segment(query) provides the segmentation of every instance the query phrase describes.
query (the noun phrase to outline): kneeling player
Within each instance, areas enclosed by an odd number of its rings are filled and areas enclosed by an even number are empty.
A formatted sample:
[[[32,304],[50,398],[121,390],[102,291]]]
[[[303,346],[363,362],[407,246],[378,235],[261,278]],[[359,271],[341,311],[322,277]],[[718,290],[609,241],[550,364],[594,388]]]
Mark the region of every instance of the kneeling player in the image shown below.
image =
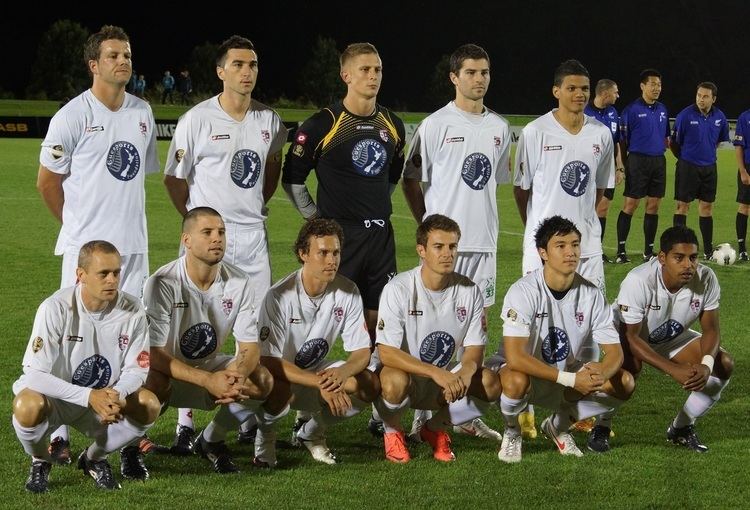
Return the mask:
[[[668,428],[667,439],[697,452],[705,452],[709,449],[698,439],[694,429],[694,422],[706,413],[719,399],[732,374],[734,362],[731,356],[720,347],[719,322],[719,308],[720,288],[715,274],[710,268],[698,263],[698,242],[694,231],[683,226],[666,229],[660,239],[660,250],[657,258],[630,271],[622,283],[616,303],[616,316],[621,323],[620,334],[625,353],[624,366],[637,375],[645,362],[667,374],[689,393],[687,400]],[[697,321],[701,324],[701,333],[688,328]]]
[[[266,295],[259,314],[259,326],[263,363],[274,376],[274,387],[265,405],[268,411],[278,415],[291,402],[291,407],[311,414],[311,419],[298,423],[295,438],[308,449],[316,461],[334,465],[337,460],[327,447],[325,433],[328,426],[357,413],[376,398],[379,392],[378,377],[366,367],[370,362],[370,341],[365,322],[360,294],[353,282],[338,274],[343,236],[342,228],[334,220],[316,219],[305,223],[299,233],[294,249],[302,268],[276,283]],[[256,465],[276,465],[275,444],[276,434],[272,424],[266,424],[261,418],[256,437]],[[332,361],[327,358],[339,334],[349,355],[347,361]]]
[[[535,234],[535,243],[544,266],[528,274],[512,285],[505,296],[502,310],[504,359],[490,358],[488,366],[501,366],[499,371],[502,388],[500,406],[506,425],[498,458],[505,462],[520,462],[522,455],[522,440],[518,416],[529,402],[552,410],[554,414],[546,419],[541,426],[543,433],[554,442],[562,455],[583,456],[568,430],[572,420],[580,420],[616,409],[632,394],[634,387],[632,375],[621,368],[623,356],[611,310],[601,289],[575,272],[579,262],[581,234],[572,222],[559,216],[554,216],[541,222]],[[609,450],[609,430],[599,425],[592,432],[588,445],[590,449],[600,452]],[[600,348],[602,361],[591,361],[598,358]]]
[[[148,328],[144,311],[137,298],[117,290],[120,278],[121,258],[115,247],[106,241],[90,241],[81,248],[76,273],[79,284],[60,290],[44,301],[37,311],[30,341],[23,360],[24,374],[14,383],[13,422],[17,437],[33,461],[25,488],[34,493],[47,492],[51,462],[47,446],[47,435],[61,425],[71,425],[96,441],[79,456],[78,467],[94,478],[97,487],[103,489],[120,489],[107,460],[108,454],[121,448],[121,472],[127,478],[146,480],[148,473],[139,459],[137,446],[126,446],[142,435],[158,416],[159,403],[155,395],[141,387],[146,380],[149,363]]]
[[[252,287],[245,272],[228,263],[222,262],[225,246],[225,226],[219,213],[207,206],[190,210],[184,217],[182,239],[186,254],[156,271],[148,280],[144,288],[144,301],[150,321],[150,333],[152,365],[146,386],[159,396],[160,401],[174,407],[210,410],[223,403],[214,419],[195,442],[195,451],[211,461],[216,472],[225,473],[238,471],[224,442],[227,431],[235,428],[258,410],[273,386],[273,380],[268,370],[259,365],[260,352],[257,342],[257,321],[253,307]],[[231,331],[237,341],[235,357],[220,354],[222,346]]]
[[[417,229],[417,252],[422,262],[419,267],[398,275],[386,285],[380,300],[377,340],[378,350],[383,366],[380,376],[383,397],[375,401],[385,427],[384,441],[386,459],[403,464],[410,460],[401,423],[401,416],[407,408],[434,410],[433,415],[420,430],[420,437],[432,446],[434,458],[441,461],[454,461],[450,439],[445,429],[454,424],[466,423],[482,415],[488,403],[497,399],[500,390],[497,378],[491,371],[481,368],[486,338],[483,295],[470,279],[454,272],[460,230],[456,222],[444,216],[435,214],[427,217]],[[455,363],[456,351],[463,349],[461,363]]]

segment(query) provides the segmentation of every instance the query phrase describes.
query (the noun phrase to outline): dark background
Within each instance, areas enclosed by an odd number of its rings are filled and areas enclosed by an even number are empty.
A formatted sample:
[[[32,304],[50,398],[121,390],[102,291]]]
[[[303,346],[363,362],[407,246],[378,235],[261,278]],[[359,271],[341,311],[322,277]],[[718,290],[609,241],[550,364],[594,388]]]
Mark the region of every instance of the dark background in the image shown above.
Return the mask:
[[[750,45],[750,3],[739,0],[649,2],[640,0],[616,2],[488,1],[464,2],[389,1],[310,2],[255,0],[235,2],[205,2],[190,10],[184,3],[126,2],[89,3],[43,8],[38,3],[22,9],[21,15],[1,15],[2,42],[0,46],[0,87],[23,99],[40,36],[56,19],[72,19],[93,32],[106,23],[122,26],[130,35],[135,69],[156,84],[166,68],[176,74],[187,62],[194,47],[207,41],[217,43],[235,33],[251,38],[258,48],[261,70],[257,94],[260,98],[297,97],[304,92],[298,78],[317,35],[335,38],[340,51],[350,42],[367,41],[377,45],[384,63],[384,77],[379,102],[398,110],[431,111],[440,106],[425,96],[436,63],[462,43],[474,42],[486,48],[492,59],[492,83],[485,103],[501,113],[542,114],[555,105],[550,92],[553,70],[562,59],[577,58],[589,69],[593,83],[604,76],[618,82],[621,94],[618,110],[639,95],[638,74],[645,67],[655,67],[663,73],[663,97],[671,116],[694,101],[696,83],[706,80],[714,81],[719,89],[717,105],[732,119],[750,106],[750,80],[747,68]]]

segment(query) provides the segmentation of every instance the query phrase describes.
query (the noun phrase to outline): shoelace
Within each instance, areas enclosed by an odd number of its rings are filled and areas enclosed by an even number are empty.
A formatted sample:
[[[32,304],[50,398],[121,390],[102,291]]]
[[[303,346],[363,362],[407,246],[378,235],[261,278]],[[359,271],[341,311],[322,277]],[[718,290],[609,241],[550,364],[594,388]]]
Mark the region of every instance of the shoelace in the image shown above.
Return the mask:
[[[37,485],[43,484],[46,478],[46,473],[50,471],[47,463],[43,462],[35,462],[32,464],[31,477],[32,484]]]
[[[505,455],[508,456],[515,453],[516,445],[521,439],[521,434],[514,436],[510,437],[508,441],[504,450]]]
[[[110,466],[106,460],[100,461],[88,461],[91,467],[90,471],[94,473],[94,477],[98,482],[108,486],[114,484],[114,478],[113,473]]]

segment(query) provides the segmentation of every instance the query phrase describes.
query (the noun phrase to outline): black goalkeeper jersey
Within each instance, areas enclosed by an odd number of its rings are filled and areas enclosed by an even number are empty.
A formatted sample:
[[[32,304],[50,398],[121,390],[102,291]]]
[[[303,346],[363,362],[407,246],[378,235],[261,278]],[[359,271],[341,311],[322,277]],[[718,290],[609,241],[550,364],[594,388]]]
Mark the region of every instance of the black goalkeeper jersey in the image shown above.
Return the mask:
[[[404,142],[405,134],[403,122],[388,110],[378,105],[374,114],[368,117],[357,116],[346,110],[341,101],[320,111],[304,122],[297,132],[286,156],[283,167],[282,182],[292,184],[304,184],[309,173],[314,167],[318,182],[316,205],[322,217],[355,222],[374,219],[388,219],[392,211],[390,195],[390,184],[397,184],[401,176],[404,160]]]

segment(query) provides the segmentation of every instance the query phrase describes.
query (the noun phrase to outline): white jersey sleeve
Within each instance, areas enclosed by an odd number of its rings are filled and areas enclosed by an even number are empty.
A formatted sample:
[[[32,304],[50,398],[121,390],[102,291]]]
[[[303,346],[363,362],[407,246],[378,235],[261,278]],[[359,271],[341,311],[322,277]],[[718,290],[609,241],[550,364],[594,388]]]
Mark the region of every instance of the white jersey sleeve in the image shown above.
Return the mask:
[[[119,378],[113,386],[114,390],[118,391],[120,398],[124,398],[133,393],[139,388],[145,384],[150,365],[150,350],[148,328],[148,324],[145,313],[141,312],[134,329],[132,337],[130,337]]]
[[[40,164],[44,166],[51,171],[58,174],[66,174],[70,173],[70,166],[73,154],[81,136],[85,128],[85,123],[83,118],[79,116],[74,117],[57,114],[51,120],[46,136],[42,143],[42,148],[40,154]]]
[[[485,346],[487,343],[486,320],[484,309],[484,301],[481,290],[475,285],[473,288],[472,298],[473,304],[471,312],[471,316],[469,326],[463,341],[463,346]]]
[[[425,182],[429,182],[430,156],[430,151],[424,149],[424,138],[427,121],[427,119],[420,124],[415,132],[409,145],[409,149],[405,160],[404,173],[404,178]]]
[[[269,150],[269,154],[274,154],[283,150],[284,145],[286,144],[288,133],[287,129],[276,112],[275,113],[275,120],[278,125],[275,134],[272,139]]]
[[[606,136],[602,136],[602,152],[599,158],[599,163],[596,176],[596,185],[597,189],[605,189],[614,187],[615,170],[614,149],[614,144],[612,140],[612,137],[607,134]]]
[[[537,133],[534,129],[527,126],[522,131],[519,137],[516,150],[516,158],[514,172],[513,185],[525,190],[531,189],[535,174],[539,161],[538,154],[535,152],[539,145],[537,141]]]
[[[248,279],[242,293],[242,300],[239,311],[234,324],[233,331],[236,341],[241,343],[248,342],[258,342],[258,336],[257,310],[253,307],[254,299],[253,293]]]
[[[279,306],[279,302],[273,288],[266,295],[261,305],[258,316],[258,325],[261,351],[261,355],[276,358],[283,358],[284,346],[287,337],[288,318],[284,310]]]
[[[399,349],[401,349],[404,342],[405,324],[404,310],[405,308],[400,295],[400,288],[392,282],[385,285],[381,294],[378,312],[378,324],[376,330],[376,343],[385,345]]]
[[[357,288],[354,284],[345,313],[341,335],[343,342],[344,350],[350,352],[365,348],[370,348],[370,338],[364,318],[363,307],[361,297]]]
[[[143,291],[143,301],[149,321],[149,339],[151,347],[165,347],[168,340],[172,315],[172,307],[175,300],[173,290],[166,280],[159,275],[154,275],[146,281]]]
[[[535,306],[530,299],[531,293],[526,291],[523,282],[517,280],[509,289],[506,293],[501,311],[501,317],[503,321],[503,336],[510,337],[529,337],[536,312]]]
[[[180,179],[188,180],[193,172],[194,168],[195,144],[193,137],[196,130],[193,126],[193,116],[190,110],[179,119],[172,138],[167,156],[167,160],[164,171],[165,175],[176,177]]]
[[[645,280],[637,276],[637,273],[630,271],[621,284],[616,303],[619,311],[618,315],[624,324],[640,324],[643,320],[646,314],[646,307],[650,304],[652,291]]]
[[[511,140],[510,129],[508,128],[506,132],[506,136],[501,140],[501,156],[498,162],[495,175],[497,185],[511,183],[511,160],[510,156],[511,152]]]
[[[706,289],[703,306],[703,310],[714,310],[719,308],[720,296],[720,286],[717,278],[714,272],[708,267],[709,271],[705,279],[706,281]]]
[[[597,297],[594,301],[593,308],[591,311],[592,317],[592,332],[593,340],[599,344],[613,344],[620,343],[619,335],[615,327],[612,309],[608,304],[604,293],[599,293]]]

